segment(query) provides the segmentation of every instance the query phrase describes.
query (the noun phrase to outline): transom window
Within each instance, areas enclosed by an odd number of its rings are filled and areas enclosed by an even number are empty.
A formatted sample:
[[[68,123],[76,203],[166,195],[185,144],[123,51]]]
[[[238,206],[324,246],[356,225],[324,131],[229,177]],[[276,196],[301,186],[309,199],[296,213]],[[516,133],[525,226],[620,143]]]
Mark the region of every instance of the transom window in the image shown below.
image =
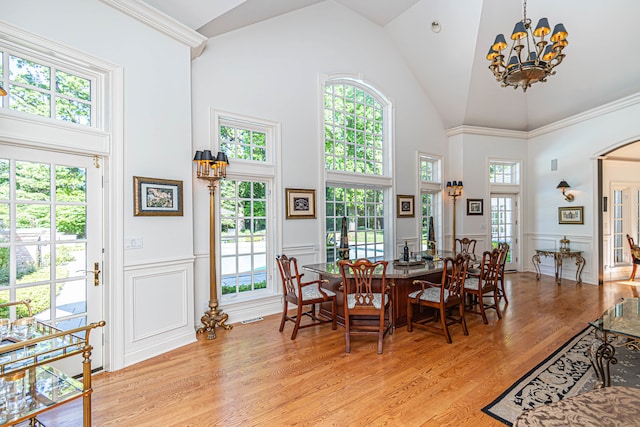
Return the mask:
[[[519,162],[511,161],[490,161],[489,178],[491,184],[502,184],[519,185]]]
[[[335,84],[325,86],[324,97],[325,168],[329,170],[333,170],[374,175],[384,175],[384,169],[383,165],[384,117],[383,105],[371,94],[361,88],[346,84]]]
[[[230,159],[236,159],[249,160],[263,162],[267,161],[266,142],[266,132],[243,128],[231,125],[224,124],[220,126],[220,142],[222,149]]]
[[[0,68],[0,82],[8,93],[2,100],[2,107],[23,113],[86,126],[94,126],[95,108],[95,77],[85,75],[81,72],[64,69],[46,61],[32,58],[27,55],[15,52],[10,49],[0,46],[0,55],[2,64]]]

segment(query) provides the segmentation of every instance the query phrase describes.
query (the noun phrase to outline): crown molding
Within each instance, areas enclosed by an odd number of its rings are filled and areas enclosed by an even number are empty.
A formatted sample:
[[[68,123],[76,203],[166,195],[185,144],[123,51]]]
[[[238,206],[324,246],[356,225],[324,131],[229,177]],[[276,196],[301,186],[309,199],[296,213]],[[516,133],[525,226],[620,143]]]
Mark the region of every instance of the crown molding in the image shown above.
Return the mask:
[[[634,94],[583,112],[567,118],[533,130],[528,133],[528,137],[532,138],[564,128],[598,117],[626,108],[640,103],[640,93]]]
[[[461,125],[446,130],[447,137],[466,134],[502,137],[507,137],[523,139],[529,139],[565,128],[629,107],[640,104],[640,92],[603,105],[530,131],[519,131],[503,129]]]
[[[524,131],[521,131],[502,129],[462,125],[446,130],[447,137],[450,137],[458,135],[467,134],[501,137],[524,139],[528,139],[528,133]]]
[[[208,39],[204,36],[171,17],[152,7],[146,3],[140,0],[100,0],[104,3],[143,23],[168,36],[186,45],[191,48],[191,59],[195,59],[201,54],[204,49]]]

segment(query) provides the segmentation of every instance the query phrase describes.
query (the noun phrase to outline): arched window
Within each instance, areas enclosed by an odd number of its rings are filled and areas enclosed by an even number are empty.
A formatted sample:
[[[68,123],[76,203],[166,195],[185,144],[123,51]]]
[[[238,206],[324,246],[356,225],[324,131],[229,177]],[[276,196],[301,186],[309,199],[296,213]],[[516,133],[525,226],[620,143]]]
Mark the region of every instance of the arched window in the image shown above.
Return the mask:
[[[385,216],[392,212],[390,204],[392,183],[391,168],[390,131],[391,127],[390,114],[391,104],[382,94],[363,81],[349,78],[336,78],[325,81],[323,96],[324,118],[324,152],[326,183],[325,194],[326,210],[326,261],[331,262],[339,258],[339,250],[342,237],[342,218],[346,218],[349,253],[350,258],[361,258],[380,259],[392,251],[390,235],[391,227],[385,225]]]

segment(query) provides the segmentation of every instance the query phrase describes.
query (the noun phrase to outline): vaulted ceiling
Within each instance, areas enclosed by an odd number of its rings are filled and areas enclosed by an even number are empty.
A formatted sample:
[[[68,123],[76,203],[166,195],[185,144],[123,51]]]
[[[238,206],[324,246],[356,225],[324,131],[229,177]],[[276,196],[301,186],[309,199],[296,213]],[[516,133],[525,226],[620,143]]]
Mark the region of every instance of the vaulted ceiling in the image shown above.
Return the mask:
[[[484,58],[497,33],[509,36],[516,22],[523,18],[523,4],[516,0],[213,0],[145,0],[148,4],[206,36],[211,37],[325,1],[333,1],[363,16],[384,29],[397,46],[439,112],[447,129],[462,125],[529,131],[605,104],[640,92],[640,55],[630,50],[640,38],[640,26],[636,23],[640,12],[640,0],[528,0],[527,15],[535,25],[539,18],[547,17],[551,26],[562,22],[569,33],[565,59],[546,83],[536,83],[525,93],[520,89],[502,88],[488,69],[489,62]],[[441,32],[431,31],[434,20],[440,24]]]

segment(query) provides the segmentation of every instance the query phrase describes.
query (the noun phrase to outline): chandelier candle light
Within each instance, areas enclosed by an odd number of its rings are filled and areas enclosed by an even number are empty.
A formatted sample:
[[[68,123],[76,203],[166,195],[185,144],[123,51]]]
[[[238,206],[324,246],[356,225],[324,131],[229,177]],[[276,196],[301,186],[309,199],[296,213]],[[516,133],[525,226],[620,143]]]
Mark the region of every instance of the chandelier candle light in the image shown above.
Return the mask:
[[[208,181],[208,186],[210,197],[210,216],[209,233],[210,255],[210,293],[209,308],[200,319],[203,325],[197,330],[197,334],[208,332],[207,339],[212,339],[216,338],[215,326],[222,327],[226,330],[232,329],[232,325],[225,324],[229,315],[218,309],[216,270],[215,215],[215,185],[217,181],[226,177],[226,168],[229,164],[227,155],[222,152],[218,152],[218,156],[214,157],[209,149],[203,151],[196,151],[195,156],[193,160],[196,165],[196,177]]]
[[[508,46],[503,34],[498,34],[487,55],[487,59],[491,62],[490,69],[498,81],[502,83],[502,87],[512,86],[516,88],[520,86],[524,92],[535,82],[546,82],[547,76],[555,74],[554,67],[560,64],[565,56],[562,49],[568,44],[567,37],[568,33],[562,23],[556,24],[548,42],[545,38],[551,31],[547,18],[541,18],[536,27],[532,30],[531,21],[526,14],[526,0],[523,4],[523,19],[517,22],[511,35],[513,42],[507,58],[509,63],[505,63],[505,56],[501,53]]]

